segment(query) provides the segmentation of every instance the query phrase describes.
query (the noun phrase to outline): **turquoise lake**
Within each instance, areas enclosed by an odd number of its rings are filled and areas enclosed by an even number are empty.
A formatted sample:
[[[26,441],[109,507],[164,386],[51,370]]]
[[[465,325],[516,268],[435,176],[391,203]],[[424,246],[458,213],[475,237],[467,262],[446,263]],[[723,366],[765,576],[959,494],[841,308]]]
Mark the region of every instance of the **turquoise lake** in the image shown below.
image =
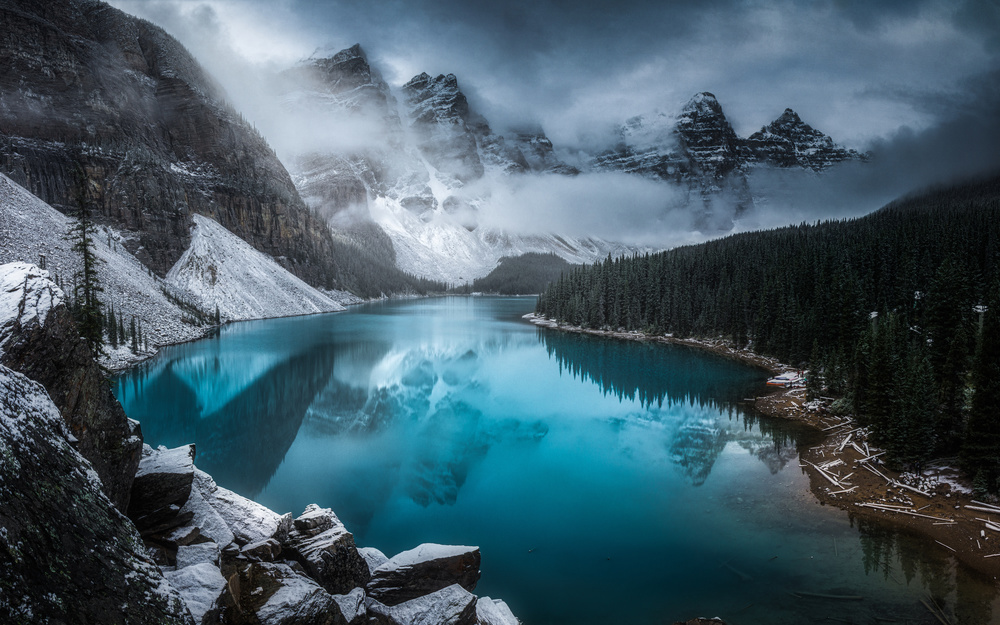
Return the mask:
[[[815,440],[816,434],[792,424],[759,416],[742,399],[765,393],[764,372],[693,349],[576,335],[537,328],[520,318],[534,308],[535,298],[454,298],[367,304],[342,313],[232,324],[213,338],[163,349],[156,359],[117,378],[114,389],[129,416],[140,421],[147,443],[169,447],[196,442],[196,464],[226,487],[280,512],[300,513],[309,502],[333,508],[361,546],[377,547],[389,556],[424,542],[477,545],[482,549],[482,578],[475,594],[503,598],[525,624],[665,624],[700,616],[722,616],[732,625],[822,623],[939,623],[920,601],[934,599],[957,624],[972,625],[1000,620],[996,587],[924,540],[851,518],[845,512],[818,504],[798,463],[797,447]],[[793,592],[862,597],[856,600],[792,596]]]

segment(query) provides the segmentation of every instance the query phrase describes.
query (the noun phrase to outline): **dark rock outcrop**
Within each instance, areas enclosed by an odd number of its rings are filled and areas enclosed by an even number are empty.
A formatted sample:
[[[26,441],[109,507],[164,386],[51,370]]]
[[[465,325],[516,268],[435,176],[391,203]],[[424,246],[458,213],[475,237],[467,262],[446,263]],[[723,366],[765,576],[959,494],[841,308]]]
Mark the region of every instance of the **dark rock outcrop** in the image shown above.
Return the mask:
[[[89,463],[66,442],[61,415],[42,386],[0,364],[0,492],[0,622],[21,625],[47,622],[84,625],[88,623],[189,625],[193,623],[186,607],[144,552],[143,544],[131,523],[114,509]]]
[[[281,163],[261,135],[227,103],[223,92],[184,48],[161,29],[95,0],[3,0],[0,9],[0,133],[0,170],[53,206],[64,211],[73,209],[77,173],[81,171],[87,180],[85,193],[97,208],[101,219],[125,231],[126,248],[159,275],[164,276],[190,244],[191,212],[206,214],[311,284],[332,287],[331,236],[326,227],[309,213]]]
[[[454,584],[437,591],[391,606],[387,606],[376,600],[370,598],[367,604],[368,614],[373,625],[474,625],[478,622],[476,610],[477,597],[458,585]]]
[[[865,160],[867,156],[835,144],[832,138],[804,123],[792,109],[786,108],[782,115],[759,131],[749,136],[744,142],[749,157],[759,162],[784,167],[801,167],[821,171],[837,163],[850,160]]]
[[[192,512],[182,513],[182,508],[190,496],[194,474],[195,445],[187,445],[173,449],[147,449],[140,462],[133,485],[131,498],[127,513],[143,535],[165,531],[187,523],[193,516]]]
[[[349,621],[341,612],[340,604],[323,588],[310,579],[298,573],[290,565],[279,563],[252,563],[230,577],[226,589],[219,602],[222,622],[232,625],[346,625]]]
[[[380,566],[374,571],[366,588],[368,595],[382,604],[393,606],[440,590],[456,583],[469,592],[474,590],[480,577],[480,565],[481,557],[478,547],[440,545],[427,543],[396,555]]]
[[[484,169],[478,153],[476,138],[470,126],[482,122],[480,118],[472,116],[466,97],[459,88],[456,76],[452,74],[438,76],[433,78],[426,73],[421,73],[406,83],[402,88],[412,129],[416,133],[421,151],[432,165],[439,170],[452,174],[459,182],[466,183],[482,177]]]
[[[0,331],[0,363],[42,384],[58,408],[76,442],[75,447],[91,464],[100,478],[105,493],[120,510],[127,510],[134,475],[139,462],[143,440],[136,424],[129,421],[113,394],[85,341],[81,338],[69,310],[62,302],[62,292],[48,279],[48,273],[30,265],[15,263],[4,267],[19,267],[0,276],[0,292],[18,302],[19,312]],[[25,314],[29,309],[44,307],[45,315]]]
[[[342,594],[366,584],[370,577],[368,566],[357,550],[353,537],[331,510],[311,504],[302,515],[293,521],[294,526],[285,542],[290,556],[303,566],[308,574],[331,593]]]

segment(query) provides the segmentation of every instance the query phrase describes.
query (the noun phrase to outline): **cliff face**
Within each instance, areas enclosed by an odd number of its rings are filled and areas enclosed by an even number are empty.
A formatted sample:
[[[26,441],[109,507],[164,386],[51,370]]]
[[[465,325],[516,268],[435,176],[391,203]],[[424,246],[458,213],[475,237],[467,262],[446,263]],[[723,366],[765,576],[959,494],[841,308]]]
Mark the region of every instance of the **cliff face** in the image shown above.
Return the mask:
[[[137,425],[131,425],[86,344],[80,337],[58,287],[47,279],[47,273],[23,262],[0,266],[0,297],[4,305],[0,315],[0,364],[19,372],[43,386],[57,407],[70,433],[74,437],[76,450],[91,463],[101,480],[105,494],[121,511],[127,509],[132,482],[140,458],[142,438]]]
[[[127,248],[161,277],[166,274],[189,244],[192,212],[210,216],[259,250],[273,256],[294,273],[314,285],[328,285],[330,234],[306,209],[285,170],[263,138],[227,104],[220,89],[178,42],[159,28],[94,0],[58,0],[42,3],[26,0],[1,0],[0,19],[5,26],[0,35],[0,170],[63,212],[73,208],[77,171],[82,169],[88,181],[86,193],[98,208],[102,219],[128,232]]]

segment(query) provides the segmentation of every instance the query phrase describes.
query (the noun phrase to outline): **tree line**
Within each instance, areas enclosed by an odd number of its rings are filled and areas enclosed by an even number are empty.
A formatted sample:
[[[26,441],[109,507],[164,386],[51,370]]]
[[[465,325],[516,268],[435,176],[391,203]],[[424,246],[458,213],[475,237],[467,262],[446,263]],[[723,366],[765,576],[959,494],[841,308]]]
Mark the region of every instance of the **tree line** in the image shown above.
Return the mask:
[[[584,327],[633,330],[684,337],[725,337],[736,345],[811,369],[809,392],[837,394],[839,408],[852,410],[896,463],[917,468],[931,458],[956,454],[981,490],[1000,490],[1000,313],[1000,175],[899,200],[867,216],[742,234],[659,253],[606,260],[565,273],[538,298],[537,313]]]

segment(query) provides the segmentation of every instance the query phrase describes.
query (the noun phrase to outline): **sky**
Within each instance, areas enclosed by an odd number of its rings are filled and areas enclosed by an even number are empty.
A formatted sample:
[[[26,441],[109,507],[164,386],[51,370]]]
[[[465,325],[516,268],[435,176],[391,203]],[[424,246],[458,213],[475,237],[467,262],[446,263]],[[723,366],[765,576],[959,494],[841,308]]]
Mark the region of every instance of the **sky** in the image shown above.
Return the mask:
[[[716,95],[736,133],[745,138],[792,107],[804,121],[842,145],[873,154],[865,166],[842,166],[819,177],[758,170],[750,179],[752,193],[763,200],[735,224],[736,231],[863,215],[908,192],[1000,169],[1000,0],[571,0],[510,0],[492,3],[451,0],[112,0],[113,6],[156,23],[182,42],[222,85],[231,101],[257,126],[282,158],[308,150],[313,142],[348,151],[372,141],[373,132],[354,118],[290,119],[268,82],[276,73],[310,57],[327,57],[358,42],[390,85],[397,88],[419,73],[455,75],[473,110],[486,116],[495,132],[540,125],[566,162],[580,164],[614,144],[616,127],[635,115],[676,114],[692,96],[705,90]],[[606,238],[655,248],[693,242],[719,234],[697,232],[686,209],[678,206],[675,188],[637,177],[593,172],[569,179],[526,177],[494,190],[486,223]]]
[[[824,0],[771,2],[740,0],[508,0],[500,3],[453,0],[111,0],[113,5],[159,24],[193,51],[238,101],[245,72],[281,68],[314,54],[326,56],[359,42],[390,84],[399,86],[418,73],[454,73],[473,106],[499,128],[538,123],[558,146],[576,148],[602,142],[613,128],[631,116],[657,111],[676,112],[693,94],[708,90],[717,96],[738,134],[747,136],[791,107],[807,122],[843,144],[860,149],[903,133],[921,132],[961,114],[968,94],[1000,70],[1000,4],[995,0]]]

